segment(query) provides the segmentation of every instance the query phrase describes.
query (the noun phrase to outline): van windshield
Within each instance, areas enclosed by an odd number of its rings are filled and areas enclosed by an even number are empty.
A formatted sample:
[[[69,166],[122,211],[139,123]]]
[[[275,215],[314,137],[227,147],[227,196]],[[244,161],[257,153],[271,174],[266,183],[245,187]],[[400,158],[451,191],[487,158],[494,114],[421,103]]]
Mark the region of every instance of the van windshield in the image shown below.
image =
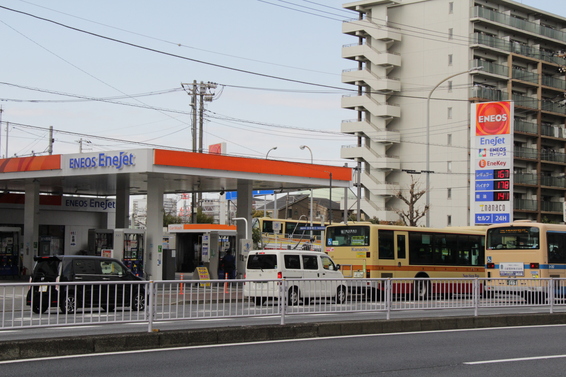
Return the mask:
[[[254,270],[277,269],[277,256],[273,254],[253,254],[248,257],[247,269]]]

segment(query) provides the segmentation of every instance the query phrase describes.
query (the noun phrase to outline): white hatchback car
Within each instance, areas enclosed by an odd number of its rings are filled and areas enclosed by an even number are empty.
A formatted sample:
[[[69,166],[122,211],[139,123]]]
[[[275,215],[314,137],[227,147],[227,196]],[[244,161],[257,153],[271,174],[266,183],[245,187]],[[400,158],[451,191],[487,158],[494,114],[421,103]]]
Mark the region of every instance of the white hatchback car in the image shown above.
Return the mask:
[[[244,286],[244,297],[248,297],[254,301],[256,305],[262,305],[265,301],[277,299],[284,294],[289,305],[296,305],[301,302],[307,304],[316,299],[333,299],[338,303],[345,302],[347,293],[346,282],[339,268],[327,254],[321,252],[298,250],[253,250],[248,253]],[[279,292],[282,285],[281,279],[285,279],[286,292]]]

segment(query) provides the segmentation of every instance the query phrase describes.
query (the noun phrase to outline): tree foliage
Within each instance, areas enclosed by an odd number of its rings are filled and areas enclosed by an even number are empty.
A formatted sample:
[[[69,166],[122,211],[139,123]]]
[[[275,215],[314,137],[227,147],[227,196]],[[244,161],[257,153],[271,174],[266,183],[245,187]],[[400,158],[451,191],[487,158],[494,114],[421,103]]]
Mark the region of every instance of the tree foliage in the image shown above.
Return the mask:
[[[421,190],[419,181],[414,179],[414,176],[411,175],[411,183],[408,190],[408,194],[406,197],[401,190],[397,193],[396,197],[405,203],[408,207],[404,210],[400,209],[395,210],[405,225],[412,226],[417,226],[418,221],[426,215],[429,210],[428,204],[421,208],[417,207],[417,203],[426,192],[426,190]]]

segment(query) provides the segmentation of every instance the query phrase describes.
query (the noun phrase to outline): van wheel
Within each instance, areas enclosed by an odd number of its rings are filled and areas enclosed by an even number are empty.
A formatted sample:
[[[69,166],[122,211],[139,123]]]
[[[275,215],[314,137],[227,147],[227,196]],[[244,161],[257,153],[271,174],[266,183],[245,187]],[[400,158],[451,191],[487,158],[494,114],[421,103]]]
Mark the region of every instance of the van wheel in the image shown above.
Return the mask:
[[[337,304],[341,304],[345,303],[347,298],[347,294],[346,287],[342,286],[340,286],[339,288],[338,286],[337,293],[335,299],[335,300]]]
[[[299,304],[300,300],[300,296],[298,288],[294,287],[292,288],[290,288],[288,292],[288,305],[291,306],[295,306]]]
[[[255,305],[258,306],[262,306],[265,301],[265,299],[261,297],[255,297],[254,300]]]
[[[72,314],[75,312],[76,308],[76,302],[74,294],[69,292],[69,293],[64,295],[63,300],[62,302],[61,300],[60,307],[61,313],[66,314]]]

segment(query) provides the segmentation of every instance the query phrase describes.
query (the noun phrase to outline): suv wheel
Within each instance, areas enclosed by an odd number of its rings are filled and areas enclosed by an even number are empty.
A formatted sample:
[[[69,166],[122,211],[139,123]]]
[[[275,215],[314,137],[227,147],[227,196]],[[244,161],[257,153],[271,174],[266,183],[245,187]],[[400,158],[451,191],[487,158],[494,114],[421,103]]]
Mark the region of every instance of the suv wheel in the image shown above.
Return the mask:
[[[139,293],[134,294],[131,305],[131,309],[135,311],[141,311],[145,310],[145,296],[144,291],[137,292]]]
[[[72,314],[75,312],[76,308],[76,302],[74,294],[69,292],[69,293],[64,295],[63,299],[60,304],[60,309],[63,314]]]

